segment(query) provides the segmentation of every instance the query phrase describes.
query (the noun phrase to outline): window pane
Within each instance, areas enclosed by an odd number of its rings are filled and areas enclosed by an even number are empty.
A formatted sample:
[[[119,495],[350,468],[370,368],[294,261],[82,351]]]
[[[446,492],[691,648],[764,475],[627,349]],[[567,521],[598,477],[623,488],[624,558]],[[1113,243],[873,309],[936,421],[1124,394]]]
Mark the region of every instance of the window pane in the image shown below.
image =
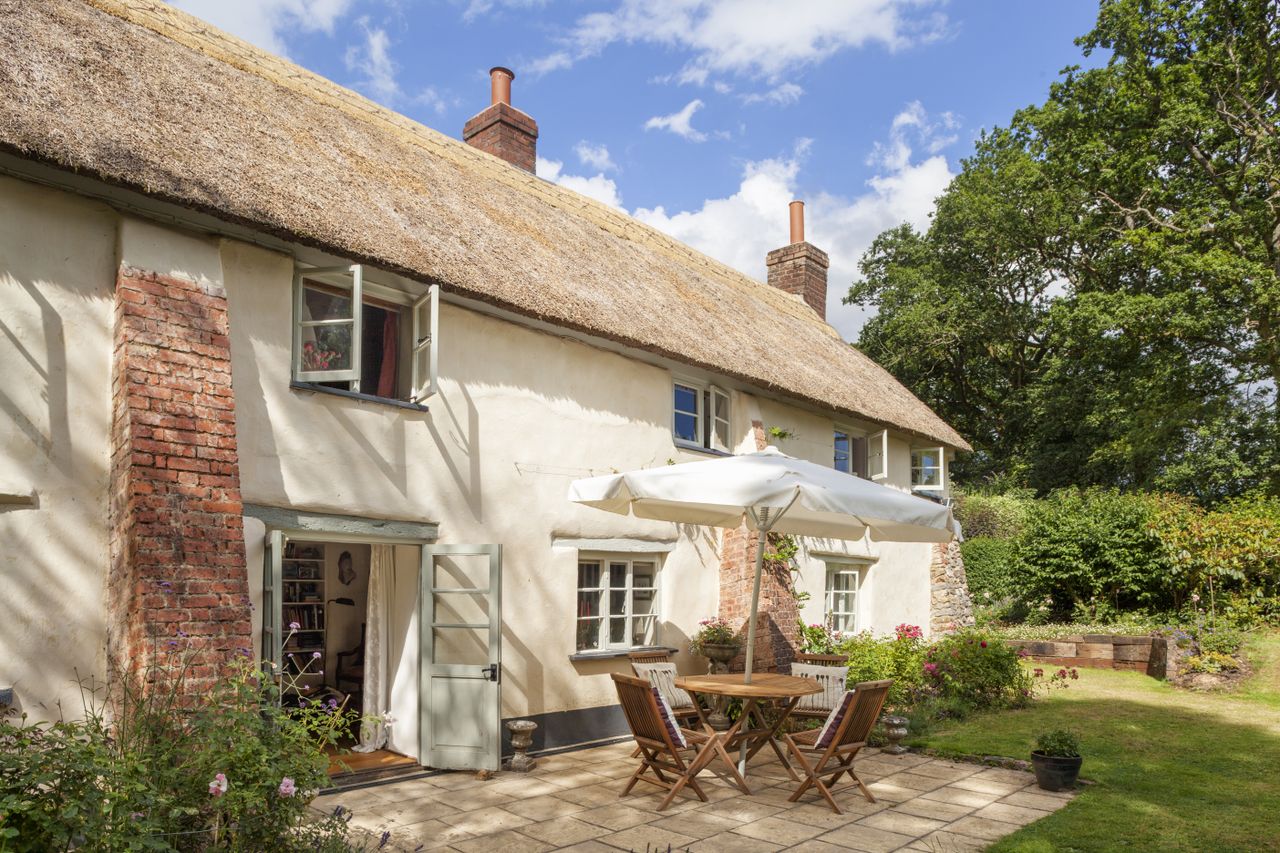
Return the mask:
[[[599,648],[600,619],[595,619],[579,620],[577,630],[577,650],[583,650]]]
[[[632,613],[635,615],[643,615],[650,614],[654,612],[655,597],[653,591],[634,591],[632,599]]]
[[[610,591],[610,596],[609,615],[614,616],[625,615],[626,611],[626,599],[627,595],[625,590]]]
[[[698,411],[698,399],[699,395],[697,390],[689,387],[678,384],[674,386],[674,410],[678,412],[692,413],[696,414]]]
[[[695,415],[676,412],[674,419],[674,426],[675,436],[679,439],[692,442],[698,442],[697,427],[697,419]]]
[[[841,571],[831,572],[828,588],[839,591],[848,590],[853,590],[857,588],[857,574],[853,572]]]
[[[633,572],[633,579],[632,586],[635,588],[650,588],[654,586],[654,564],[650,562],[636,562],[632,564]]]
[[[317,371],[350,369],[352,364],[353,330],[354,325],[351,299],[349,295],[342,295],[304,285],[304,301],[301,364],[303,371]],[[347,321],[323,325],[308,325],[324,321]]]
[[[609,620],[609,640],[610,644],[626,644],[626,619],[623,617],[616,617]]]
[[[609,586],[614,589],[624,589],[627,585],[627,564],[624,562],[610,562],[609,582]]]
[[[579,588],[597,588],[601,586],[601,564],[597,562],[580,562],[578,569],[578,584]]]
[[[840,431],[834,431],[834,469],[847,473],[851,473],[850,440],[848,434]]]
[[[656,621],[653,617],[646,617],[633,620],[633,624],[631,645],[636,646],[643,646],[654,645],[656,641],[655,629]]]
[[[603,593],[599,592],[578,592],[578,610],[577,615],[580,617],[597,616],[601,615],[600,607]]]
[[[856,611],[856,593],[844,592],[837,592],[832,594],[830,601],[829,609],[833,612],[838,613],[851,613]]]
[[[831,618],[831,627],[837,631],[847,633],[852,633],[856,631],[856,620],[853,614],[833,614]]]

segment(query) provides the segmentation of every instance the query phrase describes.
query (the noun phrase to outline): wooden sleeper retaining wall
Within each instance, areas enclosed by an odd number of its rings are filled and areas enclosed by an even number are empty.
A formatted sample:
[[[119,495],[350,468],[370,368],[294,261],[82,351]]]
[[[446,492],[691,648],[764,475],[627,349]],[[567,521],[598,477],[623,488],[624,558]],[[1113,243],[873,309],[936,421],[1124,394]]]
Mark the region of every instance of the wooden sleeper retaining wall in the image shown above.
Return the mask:
[[[1060,666],[1121,669],[1143,672],[1154,678],[1165,679],[1172,669],[1169,657],[1170,647],[1166,639],[1161,637],[1088,634],[1071,636],[1050,640],[1007,640],[1012,648],[1025,650],[1026,656],[1037,661]]]

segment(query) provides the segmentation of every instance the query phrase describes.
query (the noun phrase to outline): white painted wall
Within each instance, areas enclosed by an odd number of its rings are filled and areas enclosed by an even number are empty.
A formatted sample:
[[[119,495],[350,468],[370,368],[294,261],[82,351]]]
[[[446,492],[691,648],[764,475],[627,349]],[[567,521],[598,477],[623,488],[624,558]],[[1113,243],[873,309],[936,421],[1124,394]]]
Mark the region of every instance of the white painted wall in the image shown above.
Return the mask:
[[[112,328],[117,226],[112,212],[104,206],[0,176],[0,492],[36,496],[34,506],[0,502],[0,687],[14,687],[19,707],[34,719],[57,718],[59,701],[68,716],[78,715],[82,701],[77,680],[105,674],[104,581],[109,563],[108,496]]]

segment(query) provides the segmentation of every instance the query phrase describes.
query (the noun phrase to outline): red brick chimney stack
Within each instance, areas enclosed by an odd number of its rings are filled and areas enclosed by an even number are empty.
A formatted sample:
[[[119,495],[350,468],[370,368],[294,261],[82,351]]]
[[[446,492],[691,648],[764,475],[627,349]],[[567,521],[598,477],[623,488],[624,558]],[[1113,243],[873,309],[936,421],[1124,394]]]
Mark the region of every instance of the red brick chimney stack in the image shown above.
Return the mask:
[[[495,67],[490,70],[491,84],[491,105],[466,122],[463,129],[463,140],[474,147],[487,152],[531,173],[535,171],[538,130],[535,120],[511,105],[511,84],[515,76],[514,72],[504,67]]]
[[[804,202],[797,200],[789,204],[790,222],[790,245],[769,252],[766,258],[768,281],[770,285],[799,296],[824,319],[829,261],[828,254],[804,240]]]

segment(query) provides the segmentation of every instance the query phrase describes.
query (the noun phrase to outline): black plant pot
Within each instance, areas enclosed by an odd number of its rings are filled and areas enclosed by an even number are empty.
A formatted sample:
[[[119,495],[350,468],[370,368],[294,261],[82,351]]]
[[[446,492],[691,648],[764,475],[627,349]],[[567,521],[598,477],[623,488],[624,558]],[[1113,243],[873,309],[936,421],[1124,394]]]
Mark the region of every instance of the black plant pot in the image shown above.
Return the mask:
[[[1082,763],[1082,757],[1078,756],[1072,757],[1050,756],[1034,751],[1031,754],[1032,763],[1038,786],[1044,790],[1053,791],[1068,790],[1074,788]]]

